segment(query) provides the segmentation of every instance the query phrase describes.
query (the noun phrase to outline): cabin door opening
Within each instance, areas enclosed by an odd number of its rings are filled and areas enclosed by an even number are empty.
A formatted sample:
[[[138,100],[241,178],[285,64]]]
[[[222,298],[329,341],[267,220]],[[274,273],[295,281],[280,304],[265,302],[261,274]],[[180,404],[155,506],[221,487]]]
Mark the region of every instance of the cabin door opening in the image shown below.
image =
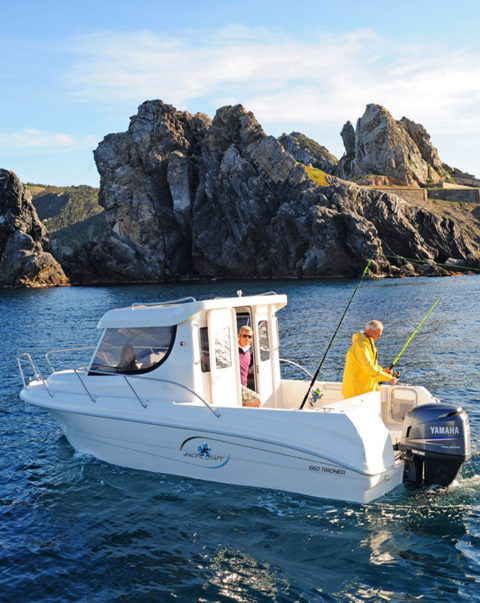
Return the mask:
[[[253,329],[255,338],[255,330],[252,321],[251,311],[247,310],[243,310],[241,311],[237,311],[236,317],[237,327],[237,339],[239,333],[242,326],[247,326]],[[249,389],[258,393],[258,389],[257,376],[255,368],[256,365],[255,360],[255,347],[252,341],[251,351],[253,360],[248,373],[248,379],[247,386]]]

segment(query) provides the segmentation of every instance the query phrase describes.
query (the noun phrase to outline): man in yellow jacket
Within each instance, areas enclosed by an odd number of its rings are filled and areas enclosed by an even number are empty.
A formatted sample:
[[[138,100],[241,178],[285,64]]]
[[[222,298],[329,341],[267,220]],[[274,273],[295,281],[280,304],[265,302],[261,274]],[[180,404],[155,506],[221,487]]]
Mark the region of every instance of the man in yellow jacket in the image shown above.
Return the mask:
[[[372,391],[378,390],[378,383],[382,381],[389,381],[394,386],[399,380],[392,375],[390,369],[383,369],[377,362],[377,353],[374,342],[382,335],[383,329],[383,324],[377,320],[372,320],[367,323],[364,332],[355,333],[352,337],[352,344],[347,353],[342,386],[342,393],[345,399]]]

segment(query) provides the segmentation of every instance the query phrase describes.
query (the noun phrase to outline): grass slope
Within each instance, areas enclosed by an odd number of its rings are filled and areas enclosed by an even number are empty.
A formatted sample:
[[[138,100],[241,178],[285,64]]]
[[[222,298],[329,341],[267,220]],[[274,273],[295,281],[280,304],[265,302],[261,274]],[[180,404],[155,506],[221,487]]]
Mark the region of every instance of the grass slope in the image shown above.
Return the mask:
[[[49,233],[51,233],[80,222],[90,217],[103,212],[103,208],[98,204],[98,189],[85,185],[66,187],[32,184],[27,183],[28,188],[32,194],[32,200],[38,215],[46,227]]]

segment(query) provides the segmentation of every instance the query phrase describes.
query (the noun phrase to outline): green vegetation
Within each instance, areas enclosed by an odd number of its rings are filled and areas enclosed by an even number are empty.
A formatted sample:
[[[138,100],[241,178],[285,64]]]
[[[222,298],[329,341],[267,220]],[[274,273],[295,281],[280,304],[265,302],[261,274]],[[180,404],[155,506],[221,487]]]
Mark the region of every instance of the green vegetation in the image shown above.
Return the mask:
[[[296,138],[300,146],[304,149],[311,153],[312,156],[318,159],[325,159],[329,160],[332,164],[336,165],[338,162],[337,158],[329,152],[327,148],[321,145],[317,142],[300,133],[295,133]]]
[[[98,204],[98,189],[86,185],[63,187],[26,183],[28,188],[32,194],[32,199],[38,215],[50,234],[61,229],[80,222],[90,217],[103,212],[103,208]]]
[[[27,183],[26,185],[32,196],[32,200],[37,212],[38,216],[47,229],[52,245],[54,256],[60,259],[65,255],[72,253],[77,246],[89,240],[98,241],[108,229],[104,210],[98,203],[98,189],[87,185],[60,187],[48,185]]]
[[[50,234],[50,239],[52,243],[52,247],[55,257],[60,258],[65,255],[71,254],[77,246],[87,241],[97,241],[107,232],[108,228],[105,213],[104,211],[94,215],[86,219],[56,231]]]
[[[314,168],[310,166],[304,166],[310,178],[319,186],[329,186],[329,182],[327,176],[325,172],[317,168]]]

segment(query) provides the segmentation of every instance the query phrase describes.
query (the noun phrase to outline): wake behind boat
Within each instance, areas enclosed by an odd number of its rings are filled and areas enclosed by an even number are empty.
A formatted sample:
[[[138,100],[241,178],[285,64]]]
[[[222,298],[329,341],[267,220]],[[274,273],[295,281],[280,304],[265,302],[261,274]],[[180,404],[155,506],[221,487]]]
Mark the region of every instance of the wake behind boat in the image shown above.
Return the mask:
[[[226,483],[270,488],[321,497],[365,503],[384,495],[404,481],[415,485],[449,485],[455,478],[464,462],[471,456],[468,416],[459,406],[441,403],[422,386],[402,385],[382,386],[379,391],[343,400],[340,383],[316,381],[305,405],[301,403],[309,390],[310,380],[283,379],[280,370],[280,346],[276,313],[287,304],[287,296],[272,294],[203,300],[188,298],[153,304],[138,304],[107,312],[97,323],[102,335],[87,368],[55,370],[45,380],[27,352],[17,358],[23,382],[22,400],[48,410],[57,420],[70,444],[78,451],[121,466]],[[236,333],[243,324],[253,328],[253,370],[248,384],[261,401],[259,408],[243,407]],[[27,381],[27,367],[33,376]]]

